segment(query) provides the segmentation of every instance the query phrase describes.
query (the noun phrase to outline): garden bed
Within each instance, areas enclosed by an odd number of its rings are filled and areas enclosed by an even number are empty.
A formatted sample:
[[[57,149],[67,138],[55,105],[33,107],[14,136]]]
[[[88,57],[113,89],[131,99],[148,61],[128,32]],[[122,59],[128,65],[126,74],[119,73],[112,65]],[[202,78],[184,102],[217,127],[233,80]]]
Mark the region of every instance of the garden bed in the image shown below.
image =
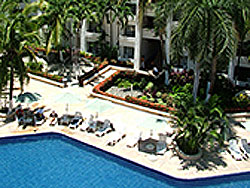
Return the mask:
[[[138,105],[158,110],[165,112],[169,112],[169,111],[174,109],[170,107],[169,107],[165,104],[160,104],[152,101],[148,101],[143,99],[143,91],[139,89],[146,86],[145,85],[147,82],[145,76],[146,75],[137,75],[133,72],[129,71],[126,72],[122,71],[117,71],[112,75],[96,86],[94,87],[93,92],[99,94],[116,99]],[[126,81],[123,83],[119,82],[124,78],[129,78],[135,81],[132,86],[131,83],[126,82]],[[143,79],[139,82],[138,80],[139,78]],[[135,87],[134,88],[131,92],[131,87]],[[149,85],[153,84],[152,83],[151,81]]]

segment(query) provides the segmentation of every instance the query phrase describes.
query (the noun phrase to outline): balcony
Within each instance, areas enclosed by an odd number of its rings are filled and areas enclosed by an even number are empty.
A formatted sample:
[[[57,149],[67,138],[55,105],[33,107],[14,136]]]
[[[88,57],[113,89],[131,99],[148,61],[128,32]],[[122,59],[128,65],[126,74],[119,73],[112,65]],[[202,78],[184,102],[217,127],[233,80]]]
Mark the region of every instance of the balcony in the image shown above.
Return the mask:
[[[94,33],[86,31],[85,35],[86,39],[88,39],[90,41],[97,41],[101,35],[101,33]]]
[[[154,9],[152,6],[151,6],[147,7],[147,8],[144,14],[145,16],[149,16],[154,17],[155,16]]]

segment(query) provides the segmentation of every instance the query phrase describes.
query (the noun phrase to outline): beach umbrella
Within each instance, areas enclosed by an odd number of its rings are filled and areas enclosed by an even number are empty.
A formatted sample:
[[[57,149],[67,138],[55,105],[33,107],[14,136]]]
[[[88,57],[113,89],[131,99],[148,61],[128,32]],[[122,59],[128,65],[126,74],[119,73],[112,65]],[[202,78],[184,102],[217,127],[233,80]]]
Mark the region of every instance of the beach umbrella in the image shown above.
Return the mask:
[[[71,104],[75,104],[83,102],[82,101],[82,99],[76,95],[68,91],[66,92],[64,92],[59,94],[55,96],[53,102],[56,103],[65,104],[66,106],[65,111],[66,109],[66,113],[68,113],[69,109],[69,105]]]
[[[26,93],[18,94],[20,95],[13,97],[15,98],[15,102],[18,103],[24,103],[28,105],[41,99],[42,96],[41,95],[37,93],[25,92]]]

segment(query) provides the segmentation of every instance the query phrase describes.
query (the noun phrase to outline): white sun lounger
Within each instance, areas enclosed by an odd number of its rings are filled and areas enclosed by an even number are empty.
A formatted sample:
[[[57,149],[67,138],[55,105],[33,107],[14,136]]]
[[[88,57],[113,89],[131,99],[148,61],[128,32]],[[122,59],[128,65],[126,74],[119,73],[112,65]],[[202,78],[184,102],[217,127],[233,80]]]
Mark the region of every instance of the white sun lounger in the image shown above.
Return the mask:
[[[250,153],[250,145],[247,141],[247,139],[241,139],[240,144],[240,146],[241,150],[246,157],[247,159],[249,157]]]
[[[89,115],[91,116],[83,122],[82,125],[79,126],[80,131],[85,131],[96,122],[94,120],[93,121],[94,117],[93,115]]]
[[[127,147],[131,148],[135,147],[138,143],[139,139],[141,138],[142,132],[137,132],[136,134],[131,137],[129,137],[126,145]]]
[[[237,144],[237,140],[233,139],[231,140],[229,140],[229,144],[228,148],[229,152],[234,159],[238,161],[242,160],[242,157],[240,149],[238,145]]]
[[[127,135],[123,132],[117,131],[118,132],[113,132],[112,136],[111,134],[110,136],[106,144],[106,145],[113,146],[126,136]]]

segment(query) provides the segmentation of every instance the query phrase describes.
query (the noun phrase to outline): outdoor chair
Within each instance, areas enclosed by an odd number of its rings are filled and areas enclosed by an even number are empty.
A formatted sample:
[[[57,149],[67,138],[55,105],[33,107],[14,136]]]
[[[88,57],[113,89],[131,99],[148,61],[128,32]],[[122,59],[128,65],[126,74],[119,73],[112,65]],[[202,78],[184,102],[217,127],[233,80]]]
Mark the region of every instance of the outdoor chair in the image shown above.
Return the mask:
[[[103,124],[96,132],[96,136],[101,137],[110,132],[113,130],[111,124],[110,120],[106,120],[108,119],[104,120]]]
[[[250,145],[247,141],[247,139],[241,139],[240,146],[241,151],[242,151],[247,158],[250,157],[247,155],[250,155]]]
[[[238,161],[242,160],[242,157],[240,149],[238,145],[237,144],[237,140],[233,139],[229,140],[229,143],[228,150],[231,155],[234,159]]]
[[[83,121],[83,118],[80,112],[76,112],[75,117],[72,118],[69,125],[69,128],[71,128],[75,129],[79,127],[79,125],[81,125]]]
[[[124,132],[118,131],[119,132],[115,132],[111,135],[110,136],[106,144],[106,145],[111,146],[113,146],[118,143],[121,139],[125,138],[126,134]]]
[[[138,142],[141,138],[142,132],[138,132],[140,131],[136,132],[136,134],[135,134],[131,137],[129,137],[129,138],[126,145],[127,147],[131,148],[135,147],[138,143]]]

